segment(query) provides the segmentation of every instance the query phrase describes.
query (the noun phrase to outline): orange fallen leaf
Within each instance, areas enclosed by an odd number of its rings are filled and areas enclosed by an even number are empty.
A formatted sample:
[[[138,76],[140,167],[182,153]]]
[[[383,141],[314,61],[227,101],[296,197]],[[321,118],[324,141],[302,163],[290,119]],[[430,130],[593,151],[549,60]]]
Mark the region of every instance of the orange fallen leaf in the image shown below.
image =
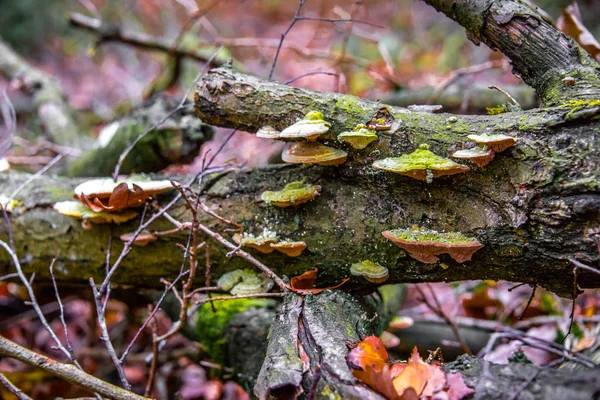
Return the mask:
[[[310,270],[303,273],[302,275],[294,277],[290,280],[290,289],[296,293],[305,295],[310,293],[314,294],[318,294],[325,290],[329,290],[338,288],[347,282],[349,278],[344,279],[342,282],[337,285],[325,288],[314,288],[317,277],[318,268],[313,269],[315,270]]]
[[[563,10],[562,14],[557,21],[557,28],[564,33],[570,36],[590,54],[595,59],[600,62],[600,44],[583,24],[581,21],[581,17],[578,5],[574,2]]]
[[[471,317],[479,319],[488,319],[489,309],[498,309],[504,304],[499,300],[490,296],[488,285],[482,289],[474,292],[462,298],[461,301],[466,314]]]
[[[354,369],[364,370],[369,368],[381,371],[384,366],[388,364],[388,354],[382,340],[376,336],[367,336],[364,340],[359,343],[355,348],[350,351],[347,357],[347,360]]]
[[[393,378],[393,385],[397,392],[401,395],[409,388],[413,388],[416,393],[420,396],[431,396],[435,393],[443,390],[446,385],[446,378],[445,374],[439,365],[428,364],[423,361],[415,347],[410,358],[403,369],[397,376]]]

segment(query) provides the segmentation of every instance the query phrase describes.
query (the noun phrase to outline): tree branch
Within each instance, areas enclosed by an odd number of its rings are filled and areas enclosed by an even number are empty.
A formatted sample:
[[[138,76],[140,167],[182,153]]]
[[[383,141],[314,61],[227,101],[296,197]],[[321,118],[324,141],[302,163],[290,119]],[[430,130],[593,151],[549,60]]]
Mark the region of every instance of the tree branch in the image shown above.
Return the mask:
[[[476,1],[460,0],[423,0],[456,21],[466,28],[468,37],[476,44],[483,42],[491,48],[499,50],[512,61],[514,72],[537,91],[544,104],[551,106],[570,100],[589,99],[597,98],[600,87],[600,65],[572,39],[554,28],[540,13],[533,9],[525,2],[514,0],[480,0]],[[568,77],[575,78],[574,82],[562,80]]]
[[[108,383],[84,372],[78,369],[73,365],[59,362],[42,355],[36,353],[5,338],[0,335],[0,355],[13,358],[31,366],[40,368],[72,384],[82,387],[100,395],[111,399],[126,400],[146,400],[146,398]]]

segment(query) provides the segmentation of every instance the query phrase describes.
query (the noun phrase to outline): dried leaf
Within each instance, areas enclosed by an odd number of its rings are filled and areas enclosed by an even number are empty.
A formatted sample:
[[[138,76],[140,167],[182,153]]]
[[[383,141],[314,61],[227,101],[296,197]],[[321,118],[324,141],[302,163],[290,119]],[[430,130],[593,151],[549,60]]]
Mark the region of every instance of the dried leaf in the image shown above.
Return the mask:
[[[462,375],[459,373],[450,373],[446,375],[448,383],[449,389],[447,392],[448,400],[460,400],[474,393],[475,390],[467,386],[464,382]]]
[[[581,15],[577,3],[574,2],[563,10],[562,14],[557,21],[557,28],[564,33],[570,36],[590,54],[595,59],[600,62],[600,44],[583,24],[581,21]]]
[[[107,211],[117,211],[132,207],[141,206],[150,196],[141,187],[133,183],[130,188],[128,184],[124,182],[122,182],[115,187],[108,200],[108,204],[103,203],[101,199],[97,197],[92,199],[83,194],[76,195],[76,197],[80,199],[81,202],[94,211],[98,212]]]
[[[407,389],[412,388],[420,396],[431,396],[435,393],[442,390],[446,384],[446,379],[445,374],[439,365],[428,364],[423,361],[415,347],[411,356],[406,365],[398,375],[393,380],[394,387],[399,394],[403,395]]]
[[[347,360],[353,368],[359,370],[374,369],[378,371],[382,370],[384,366],[388,364],[388,354],[382,341],[382,340],[375,336],[368,336],[353,349],[348,353]]]
[[[344,279],[342,282],[337,285],[325,288],[314,288],[317,277],[318,267],[313,270],[307,271],[302,274],[302,275],[291,278],[290,285],[291,289],[296,293],[301,294],[306,294],[310,293],[314,294],[318,294],[325,290],[329,290],[338,288],[347,282],[349,278]]]

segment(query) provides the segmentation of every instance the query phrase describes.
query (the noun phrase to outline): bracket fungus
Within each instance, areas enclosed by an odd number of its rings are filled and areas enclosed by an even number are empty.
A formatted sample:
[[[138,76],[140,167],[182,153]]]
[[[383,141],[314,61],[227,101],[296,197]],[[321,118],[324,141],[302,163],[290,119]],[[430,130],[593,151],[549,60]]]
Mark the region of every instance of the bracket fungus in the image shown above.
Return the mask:
[[[409,253],[409,255],[415,259],[424,263],[431,264],[438,262],[439,258],[435,256],[442,254],[447,254],[456,261],[460,263],[465,262],[470,260],[473,254],[483,246],[475,237],[468,237],[458,232],[440,232],[416,227],[409,229],[398,229],[381,232],[384,237]]]
[[[468,138],[481,146],[485,146],[489,147],[493,152],[499,153],[504,151],[516,144],[517,139],[513,137],[501,134],[497,134],[493,135],[481,134],[483,135],[469,135]]]
[[[53,207],[57,212],[67,216],[97,224],[112,223],[119,224],[130,220],[134,218],[138,215],[136,211],[130,210],[125,210],[118,212],[96,212],[77,201],[64,201],[55,203]]]
[[[292,163],[312,164],[327,165],[338,165],[344,163],[347,158],[347,154],[345,151],[329,147],[317,142],[299,142],[287,146],[282,153],[283,162]]]
[[[271,247],[271,244],[279,241],[279,239],[276,234],[276,233],[265,228],[261,234],[257,236],[244,232],[243,237],[239,234],[233,235],[233,240],[237,243],[243,246],[249,247],[257,250],[262,253],[267,254],[272,253],[275,249]]]
[[[430,151],[428,144],[421,144],[418,149],[409,154],[404,154],[399,157],[392,157],[375,161],[372,167],[407,176],[430,183],[435,178],[452,175],[465,172],[471,169],[467,166],[456,163],[449,159],[441,157]]]
[[[236,296],[250,295],[268,292],[273,286],[273,281],[262,274],[258,273],[251,269],[238,269],[233,271],[226,273],[219,278],[217,282],[217,287],[221,290],[226,291]]]
[[[143,230],[134,240],[132,244],[136,246],[141,246],[139,247],[145,246],[150,243],[158,240],[158,237],[146,230]],[[126,242],[132,239],[134,235],[131,231],[130,233],[121,234],[120,239],[125,242]]]
[[[495,153],[489,147],[485,146],[481,147],[478,146],[470,149],[459,150],[453,153],[452,157],[460,159],[466,159],[471,161],[477,165],[478,167],[482,167],[486,165],[494,159]]]
[[[262,193],[261,200],[270,205],[273,205],[279,207],[283,207],[296,206],[310,201],[316,198],[320,194],[321,186],[308,184],[303,180],[289,183],[281,191],[266,191]]]
[[[90,180],[83,183],[76,187],[74,191],[74,197],[78,199],[89,208],[96,212],[109,211],[118,211],[126,208],[140,206],[154,195],[164,192],[173,188],[173,184],[167,180],[153,181],[143,176],[138,175],[134,175],[126,179],[115,182],[110,178],[105,178]]]
[[[305,115],[303,119],[298,120],[297,122],[281,131],[278,136],[279,139],[288,140],[303,140],[314,141],[320,136],[328,131],[332,124],[324,120],[324,116],[321,112],[315,111],[311,111]]]
[[[371,119],[366,125],[367,129],[378,131],[385,131],[394,130],[396,124],[394,122],[394,118],[390,112],[385,106],[376,112]]]
[[[294,242],[290,241],[281,241],[283,242],[271,243],[270,246],[276,250],[290,257],[296,257],[300,256],[307,246],[305,242],[301,241]]]
[[[337,136],[337,140],[340,142],[346,143],[355,149],[361,150],[365,148],[374,141],[378,140],[378,137],[375,131],[367,129],[365,125],[360,124],[355,127],[353,131],[349,131],[343,132]]]
[[[274,127],[270,126],[264,126],[260,128],[259,128],[257,132],[256,133],[256,137],[260,138],[269,139],[279,139],[280,132],[275,129]]]
[[[370,260],[364,260],[362,261],[351,265],[350,272],[353,275],[358,276],[362,276],[368,281],[374,283],[381,283],[387,280],[389,276],[389,272],[388,268],[382,266]]]

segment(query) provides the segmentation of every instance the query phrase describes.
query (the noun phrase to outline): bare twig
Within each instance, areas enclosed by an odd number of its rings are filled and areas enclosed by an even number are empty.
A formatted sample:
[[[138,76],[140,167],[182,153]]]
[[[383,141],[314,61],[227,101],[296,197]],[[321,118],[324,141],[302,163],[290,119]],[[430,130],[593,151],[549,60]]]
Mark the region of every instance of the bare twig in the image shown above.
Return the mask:
[[[494,89],[502,93],[506,96],[507,96],[511,103],[516,106],[521,107],[517,100],[507,92],[499,87],[495,85],[490,85],[488,86],[490,89]]]
[[[89,282],[92,289],[97,312],[97,319],[101,332],[101,339],[102,339],[120,378],[121,383],[125,389],[130,390],[131,386],[127,379],[122,365],[117,356],[109,334],[103,309],[102,297],[99,293],[99,291],[94,282],[93,278],[90,278]]]
[[[442,307],[431,285],[427,283],[426,286],[428,289],[435,304],[431,304],[422,290],[419,285],[415,285],[415,286],[421,297],[423,302],[434,312],[448,324],[451,328],[454,334],[461,346],[463,350],[466,354],[473,355],[472,351],[462,337],[458,328],[455,322],[444,312]]]
[[[31,285],[24,274],[17,256],[14,250],[4,241],[0,240],[0,244],[7,252],[11,258],[21,281],[28,293],[31,305],[34,309],[40,321],[55,343],[57,348],[72,362],[81,370],[81,367],[77,360],[71,357],[71,353],[67,350],[50,326],[43,313],[36,298]]]
[[[0,356],[4,356],[13,358],[33,367],[37,367],[72,384],[85,388],[104,397],[111,399],[136,400],[147,400],[149,399],[106,382],[87,373],[70,364],[62,363],[39,354],[32,351],[9,340],[0,335]]]
[[[2,373],[0,373],[0,384],[3,386],[16,397],[20,400],[32,400],[32,398],[31,398],[25,394],[22,390],[17,387]]]
[[[457,69],[451,72],[446,79],[443,80],[437,87],[434,93],[430,97],[427,102],[427,104],[433,104],[438,98],[442,92],[461,77],[467,75],[471,75],[481,73],[481,72],[496,68],[500,68],[504,69],[508,68],[508,62],[505,60],[497,60],[493,61],[489,61],[481,64],[473,65],[463,68]]]
[[[70,339],[64,313],[64,307],[59,293],[58,288],[55,277],[53,272],[53,268],[56,260],[56,258],[52,260],[49,268],[50,274],[54,289],[59,309],[60,317],[64,332],[66,349],[67,349],[70,355],[71,360],[75,360],[76,358]]]
[[[268,78],[270,80],[272,79],[279,55],[284,41],[287,35],[296,23],[300,15],[302,8],[307,0],[299,0],[298,8],[292,20],[286,29],[282,34],[276,52],[271,68]]]
[[[14,199],[15,196],[17,195],[32,182],[38,178],[46,172],[53,166],[61,160],[64,156],[63,154],[59,154],[54,157],[51,161],[38,171],[32,175],[17,188],[13,192],[9,197],[7,203]]]
[[[534,298],[536,292],[537,286],[534,286],[534,287],[528,300],[524,309],[518,319],[519,321],[523,320],[524,316],[526,312],[530,306]]]
[[[188,89],[177,107],[176,107],[165,115],[161,120],[139,135],[126,147],[120,155],[113,174],[113,177],[115,181],[117,180],[121,166],[123,162],[129,153],[135,146],[142,139],[157,128],[164,123],[176,113],[184,108],[184,105],[190,94],[198,81],[206,71],[210,68],[212,60],[213,60],[223,48],[223,46],[221,46],[212,54],[203,67],[198,73],[195,78],[192,85]]]
[[[326,75],[338,77],[340,76],[336,73],[324,71],[311,71],[313,72],[308,72],[300,75],[285,82],[286,86],[294,82],[307,76],[318,75]]]
[[[176,45],[174,45],[167,39],[152,36],[139,32],[135,32],[105,24],[101,20],[93,18],[77,13],[71,13],[69,17],[70,22],[73,26],[90,31],[97,35],[99,43],[112,42],[117,42],[144,49],[163,52],[180,57],[190,58],[198,61],[205,62],[218,66],[220,63],[203,55],[197,51],[184,49],[179,47],[179,40],[176,40]]]

